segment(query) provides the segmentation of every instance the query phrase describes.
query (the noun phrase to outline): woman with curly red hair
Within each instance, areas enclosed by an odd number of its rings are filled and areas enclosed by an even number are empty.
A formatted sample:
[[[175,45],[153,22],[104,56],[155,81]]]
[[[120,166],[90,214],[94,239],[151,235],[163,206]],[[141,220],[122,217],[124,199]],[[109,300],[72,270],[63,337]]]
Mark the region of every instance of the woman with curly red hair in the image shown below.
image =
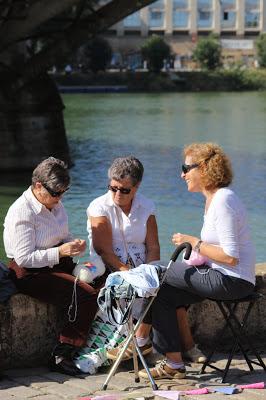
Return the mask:
[[[202,301],[206,298],[210,298],[218,300],[230,300],[245,297],[253,291],[255,282],[255,251],[250,237],[245,208],[240,200],[233,190],[228,187],[231,183],[233,175],[230,160],[219,145],[212,143],[194,143],[185,147],[184,152],[185,162],[182,166],[181,178],[186,182],[188,191],[201,193],[205,199],[205,208],[203,225],[200,237],[197,237],[182,233],[175,233],[172,238],[172,242],[176,245],[186,242],[192,244],[193,252],[189,265],[184,262],[176,262],[169,270],[166,280],[153,304],[152,311],[146,318],[146,322],[151,322],[153,327],[153,346],[159,352],[166,355],[166,359],[150,371],[154,378],[184,378],[186,373],[181,354],[180,335],[176,327],[176,308]],[[146,370],[141,370],[140,376],[147,378]]]

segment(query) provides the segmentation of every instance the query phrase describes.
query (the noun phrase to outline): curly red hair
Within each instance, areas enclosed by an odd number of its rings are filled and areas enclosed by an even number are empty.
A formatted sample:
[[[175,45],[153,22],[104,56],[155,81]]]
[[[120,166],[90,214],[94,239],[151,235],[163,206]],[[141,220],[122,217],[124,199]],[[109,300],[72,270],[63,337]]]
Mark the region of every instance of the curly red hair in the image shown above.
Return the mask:
[[[211,190],[223,187],[227,187],[231,184],[233,177],[232,167],[230,160],[223,150],[220,146],[214,143],[210,142],[204,143],[193,143],[185,147],[183,152],[185,157],[188,156],[192,157],[193,163],[199,164],[199,168],[204,186],[207,190]]]

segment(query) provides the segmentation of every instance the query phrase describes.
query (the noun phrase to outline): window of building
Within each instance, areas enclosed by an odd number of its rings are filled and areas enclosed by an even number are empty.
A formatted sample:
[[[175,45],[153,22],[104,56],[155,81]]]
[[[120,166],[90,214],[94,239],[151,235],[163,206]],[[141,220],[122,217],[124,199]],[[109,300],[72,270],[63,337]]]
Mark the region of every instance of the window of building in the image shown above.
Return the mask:
[[[259,28],[260,24],[261,17],[260,0],[245,0],[245,28]]]
[[[249,8],[254,8],[259,10],[260,8],[260,6],[261,0],[245,0],[245,5],[246,9]]]
[[[174,0],[173,3],[173,27],[176,28],[188,28],[189,22],[189,16],[190,14],[188,8],[188,0]]]
[[[258,12],[247,12],[246,10],[245,15],[245,27],[248,28],[258,28],[260,24],[260,13]]]
[[[164,0],[159,0],[151,4],[149,7],[149,27],[154,28],[159,28],[164,26],[165,12],[165,4]]]
[[[211,0],[198,0],[197,7],[197,24],[198,28],[211,28],[213,24],[213,11],[212,7],[213,5],[213,1]]]
[[[236,0],[220,0],[221,14],[221,28],[224,29],[230,29],[235,28],[236,24]]]
[[[173,0],[173,7],[177,9],[187,9],[188,7],[188,0]]]
[[[180,11],[178,12],[174,12],[173,15],[173,27],[176,28],[188,28],[189,18],[189,12],[187,11]]]
[[[141,24],[140,13],[139,11],[136,12],[126,17],[123,22],[124,23],[124,27],[140,27]]]

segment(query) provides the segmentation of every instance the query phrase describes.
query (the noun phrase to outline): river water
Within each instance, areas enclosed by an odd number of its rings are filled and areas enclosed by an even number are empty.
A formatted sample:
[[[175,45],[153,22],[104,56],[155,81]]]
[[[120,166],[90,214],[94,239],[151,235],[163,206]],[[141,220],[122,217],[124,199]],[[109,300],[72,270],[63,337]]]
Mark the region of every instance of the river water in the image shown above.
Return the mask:
[[[145,174],[140,190],[145,195],[155,201],[157,208],[157,216],[162,254],[163,258],[169,259],[173,249],[170,239],[174,232],[179,232],[198,235],[202,224],[204,200],[200,194],[192,194],[187,192],[186,186],[180,177],[180,167],[182,163],[182,150],[185,144],[195,141],[213,141],[223,146],[231,158],[235,175],[233,187],[240,196],[247,207],[252,235],[257,251],[257,262],[266,262],[266,217],[265,189],[266,185],[266,92],[246,92],[244,93],[184,93],[162,94],[72,94],[63,96],[65,107],[65,122],[72,158],[75,164],[71,170],[72,182],[71,190],[64,196],[64,203],[69,213],[70,227],[75,236],[86,238],[86,209],[91,200],[105,192],[107,184],[107,169],[113,159],[118,156],[132,154],[139,158],[144,164]],[[0,185],[1,214],[1,222],[8,206],[27,185],[29,180],[10,174]],[[3,249],[0,248],[0,255],[3,259]]]

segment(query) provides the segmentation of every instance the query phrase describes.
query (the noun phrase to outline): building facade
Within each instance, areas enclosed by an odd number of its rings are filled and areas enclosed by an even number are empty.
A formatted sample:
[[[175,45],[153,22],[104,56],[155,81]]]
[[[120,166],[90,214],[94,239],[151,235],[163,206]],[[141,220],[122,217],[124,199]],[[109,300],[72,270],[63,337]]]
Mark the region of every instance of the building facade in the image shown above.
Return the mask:
[[[162,35],[170,45],[176,60],[176,66],[184,67],[189,64],[193,50],[199,38],[214,33],[220,37],[225,64],[239,60],[247,65],[255,64],[256,55],[255,41],[259,34],[266,31],[266,0],[159,0],[129,16],[114,26],[108,31],[107,35],[114,51],[113,65],[127,59],[127,63],[137,66],[141,61],[139,54],[139,49],[148,36],[154,34]]]

